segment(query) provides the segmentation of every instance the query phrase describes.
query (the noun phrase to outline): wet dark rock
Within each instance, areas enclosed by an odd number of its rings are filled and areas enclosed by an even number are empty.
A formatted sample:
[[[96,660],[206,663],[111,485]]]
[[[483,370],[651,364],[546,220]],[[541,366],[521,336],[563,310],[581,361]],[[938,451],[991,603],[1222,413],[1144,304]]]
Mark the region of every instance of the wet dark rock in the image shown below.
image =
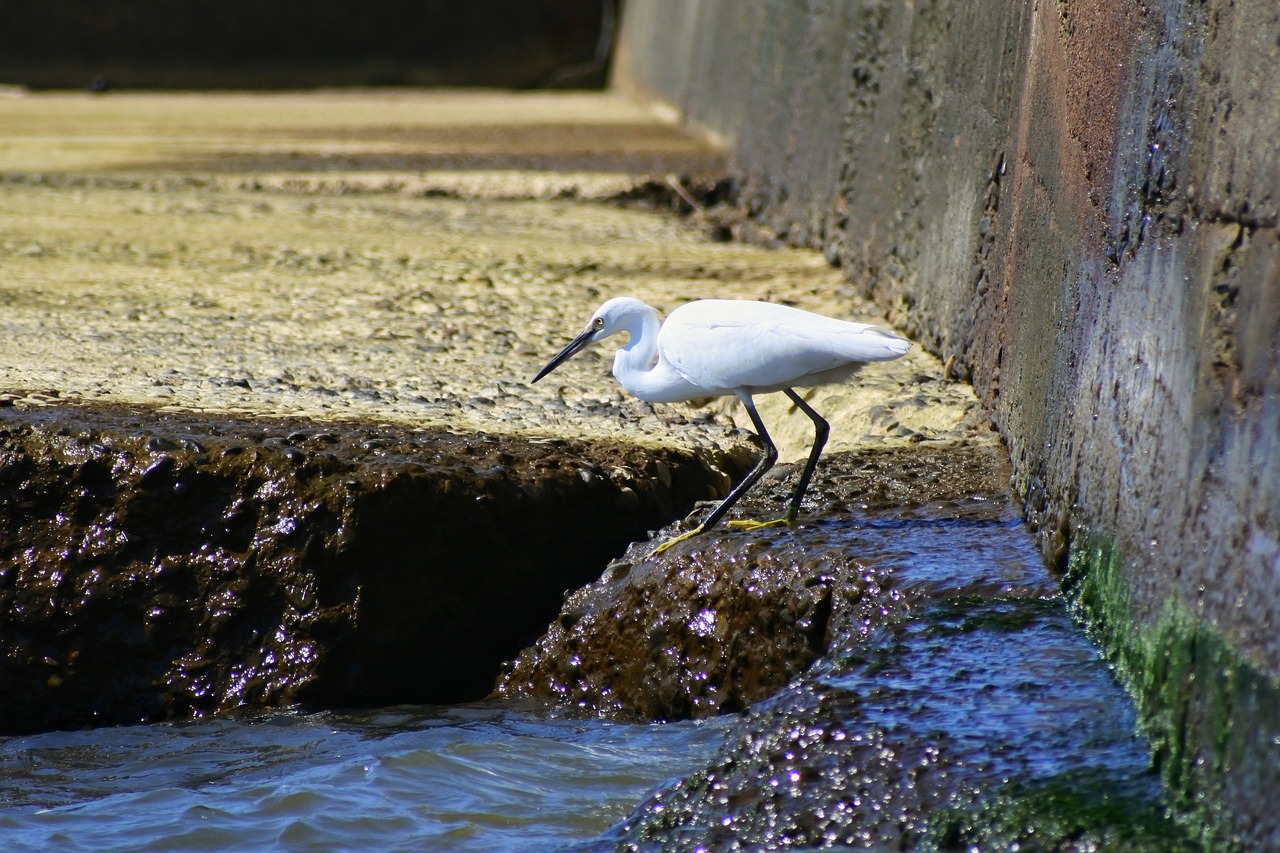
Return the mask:
[[[558,604],[560,591],[588,581],[620,548],[705,498],[710,480],[703,464],[685,453],[566,441],[554,443],[342,423],[306,430],[297,422],[158,413],[141,407],[5,407],[0,423],[0,727],[5,732],[183,718],[253,706],[452,702],[480,698],[491,686],[500,664],[536,635]],[[584,463],[601,472],[622,468],[647,474],[619,484],[605,474],[582,480]],[[655,474],[661,464],[670,488]]]
[[[859,514],[873,508],[910,507],[933,501],[955,502],[954,512],[964,517],[966,503],[1004,494],[1009,470],[1001,448],[989,446],[935,446],[832,454],[819,467],[799,528],[736,532],[721,527],[651,557],[653,543],[634,544],[623,559],[610,565],[602,579],[571,594],[543,637],[511,664],[498,683],[495,695],[555,702],[612,717],[636,720],[698,718],[740,710],[775,693],[832,648],[833,639],[867,632],[905,612],[925,587],[918,585],[907,596],[876,555],[853,550]],[[734,513],[749,518],[767,518],[779,512],[795,479],[782,476],[763,479]],[[992,588],[1004,589],[997,575]]]
[[[1008,472],[999,448],[959,445],[833,455],[817,490],[831,506],[811,513],[797,529],[703,536],[678,545],[664,558],[636,559],[634,567],[573,597],[537,649],[522,656],[504,683],[534,693],[537,686],[597,713],[638,717],[658,706],[663,716],[698,715],[748,706],[717,755],[704,768],[658,788],[590,849],[615,851],[792,850],[844,847],[903,850],[1100,850],[1180,851],[1198,849],[1167,813],[1144,743],[1133,735],[1134,711],[1110,671],[1073,622],[1053,576],[1045,570],[1004,487]],[[783,494],[786,481],[772,481],[749,514]]]
[[[831,580],[810,567],[777,557],[778,552],[746,537],[715,548],[704,560],[690,557],[644,561],[617,580],[603,581],[571,594],[556,622],[535,648],[523,654],[498,687],[502,695],[548,698],[612,716],[638,720],[700,717],[743,709],[748,703],[772,693],[805,668],[823,650],[831,603]],[[610,577],[621,574],[615,565]]]
[[[750,709],[710,765],[649,795],[609,836],[610,849],[623,851],[778,850],[853,847],[881,850],[1097,850],[1188,851],[1197,849],[1164,811],[1157,778],[1131,735],[1132,715],[1102,665],[1082,681],[1079,674],[1095,656],[1078,635],[1060,599],[1037,597],[1031,586],[1020,597],[944,597],[886,625],[869,638],[843,637],[840,654],[828,656],[784,691]],[[1073,696],[1059,695],[1071,683]]]

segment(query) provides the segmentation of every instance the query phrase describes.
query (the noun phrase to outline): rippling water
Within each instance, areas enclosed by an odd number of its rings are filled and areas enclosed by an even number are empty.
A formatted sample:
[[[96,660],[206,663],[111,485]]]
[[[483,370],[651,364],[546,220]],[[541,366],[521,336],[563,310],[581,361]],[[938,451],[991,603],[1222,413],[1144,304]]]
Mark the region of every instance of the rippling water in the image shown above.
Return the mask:
[[[698,767],[719,747],[730,720],[646,726],[556,718],[495,707],[471,706],[442,709],[403,708],[352,713],[276,714],[247,721],[218,720],[3,738],[0,742],[0,848],[43,850],[292,850],[540,851],[595,837],[620,818],[655,784]]]

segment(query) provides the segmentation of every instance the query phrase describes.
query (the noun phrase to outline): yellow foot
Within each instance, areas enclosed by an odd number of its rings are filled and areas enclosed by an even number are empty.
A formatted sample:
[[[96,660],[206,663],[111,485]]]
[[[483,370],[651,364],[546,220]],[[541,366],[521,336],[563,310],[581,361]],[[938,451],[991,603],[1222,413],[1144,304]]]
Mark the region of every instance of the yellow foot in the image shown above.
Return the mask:
[[[651,556],[661,554],[671,547],[703,532],[702,527],[700,526],[677,536],[672,538],[664,542],[651,552]]]
[[[770,527],[785,526],[792,526],[793,520],[789,517],[783,517],[766,521],[738,520],[733,520],[726,522],[726,525],[733,530],[746,531],[752,531]]]

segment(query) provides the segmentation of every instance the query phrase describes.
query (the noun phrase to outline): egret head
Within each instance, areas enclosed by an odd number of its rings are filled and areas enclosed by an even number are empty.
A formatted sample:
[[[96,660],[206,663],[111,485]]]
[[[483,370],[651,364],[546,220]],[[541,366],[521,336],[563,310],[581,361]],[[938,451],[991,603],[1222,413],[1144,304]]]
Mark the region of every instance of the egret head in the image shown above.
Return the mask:
[[[581,333],[548,363],[531,381],[535,383],[580,351],[592,344],[621,331],[629,331],[633,325],[633,319],[645,310],[652,311],[643,303],[630,297],[616,297],[607,301],[596,310]]]

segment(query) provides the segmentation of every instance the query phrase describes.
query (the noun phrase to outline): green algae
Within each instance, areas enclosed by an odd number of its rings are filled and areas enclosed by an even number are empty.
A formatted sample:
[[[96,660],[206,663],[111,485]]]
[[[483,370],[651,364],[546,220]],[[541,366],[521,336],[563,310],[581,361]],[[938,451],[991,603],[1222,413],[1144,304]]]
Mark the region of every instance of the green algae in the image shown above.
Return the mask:
[[[1206,850],[1255,849],[1275,841],[1268,828],[1241,824],[1226,806],[1250,791],[1280,791],[1280,687],[1242,656],[1215,626],[1199,618],[1179,599],[1168,598],[1153,620],[1135,620],[1131,576],[1120,549],[1108,538],[1086,530],[1072,544],[1064,587],[1076,615],[1083,619],[1135,699],[1140,728],[1152,745],[1152,760],[1161,775],[1170,804],[1186,831]]]
[[[1177,853],[1201,849],[1161,808],[1153,806],[1149,796],[1127,789],[1106,774],[1072,772],[1031,786],[1014,781],[1002,787],[995,795],[949,806],[935,814],[917,848],[923,851],[964,850],[1080,850],[1134,853]]]

